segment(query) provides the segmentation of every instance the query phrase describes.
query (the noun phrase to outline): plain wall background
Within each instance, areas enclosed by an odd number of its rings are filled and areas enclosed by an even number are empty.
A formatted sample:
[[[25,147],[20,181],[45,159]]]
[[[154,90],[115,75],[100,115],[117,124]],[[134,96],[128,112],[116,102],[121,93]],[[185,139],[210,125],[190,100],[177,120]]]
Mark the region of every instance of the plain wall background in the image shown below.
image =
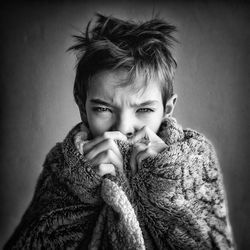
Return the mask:
[[[75,56],[65,51],[73,42],[71,36],[84,28],[87,22],[96,11],[124,18],[148,20],[152,15],[153,11],[178,27],[177,39],[181,42],[176,45],[175,53],[178,63],[175,90],[179,97],[175,113],[177,120],[185,127],[190,127],[204,133],[215,145],[222,168],[228,199],[231,221],[238,249],[246,249],[250,247],[250,227],[249,222],[250,198],[249,189],[250,165],[249,142],[250,138],[249,69],[250,62],[249,57],[250,31],[249,3],[205,2],[168,2],[150,1],[146,2],[124,1],[115,1],[103,2],[91,1],[84,3],[69,1],[56,1],[52,3],[37,3],[6,4],[1,6],[0,15],[0,49],[1,117],[1,198],[0,248],[13,231],[31,200],[36,182],[46,155],[52,146],[58,141],[63,140],[67,133],[80,119],[72,92],[74,77]]]

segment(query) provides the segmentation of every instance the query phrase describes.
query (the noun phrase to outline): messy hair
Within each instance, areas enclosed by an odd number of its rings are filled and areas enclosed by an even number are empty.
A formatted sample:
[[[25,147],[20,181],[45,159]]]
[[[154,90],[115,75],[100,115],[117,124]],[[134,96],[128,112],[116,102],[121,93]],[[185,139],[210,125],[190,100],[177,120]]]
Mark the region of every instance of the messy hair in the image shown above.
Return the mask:
[[[96,21],[91,29],[92,24],[91,20],[87,25],[85,33],[79,35],[75,35],[76,43],[68,49],[77,52],[78,61],[76,67],[76,74],[74,86],[74,97],[83,118],[84,109],[89,81],[93,75],[103,70],[109,70],[124,69],[128,70],[129,79],[126,83],[132,83],[137,76],[143,76],[145,83],[152,79],[158,80],[161,85],[163,104],[173,95],[173,82],[174,74],[177,64],[170,50],[173,44],[176,40],[172,35],[176,30],[175,26],[171,25],[163,20],[156,18],[146,22],[138,23],[131,21],[126,21],[109,16],[105,16],[100,14],[96,14]]]

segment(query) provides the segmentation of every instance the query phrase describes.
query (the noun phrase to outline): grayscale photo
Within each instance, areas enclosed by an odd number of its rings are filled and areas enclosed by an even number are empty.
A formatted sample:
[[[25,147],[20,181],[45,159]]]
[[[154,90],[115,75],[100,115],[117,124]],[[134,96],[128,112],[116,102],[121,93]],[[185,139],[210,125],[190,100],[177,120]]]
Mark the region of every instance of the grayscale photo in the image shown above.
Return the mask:
[[[88,1],[59,0],[55,1],[6,1],[0,9],[1,77],[1,193],[0,249],[78,249],[101,250],[201,249],[242,250],[250,248],[250,195],[248,190],[250,177],[249,162],[250,119],[249,84],[250,4],[245,1],[104,1],[98,0]]]

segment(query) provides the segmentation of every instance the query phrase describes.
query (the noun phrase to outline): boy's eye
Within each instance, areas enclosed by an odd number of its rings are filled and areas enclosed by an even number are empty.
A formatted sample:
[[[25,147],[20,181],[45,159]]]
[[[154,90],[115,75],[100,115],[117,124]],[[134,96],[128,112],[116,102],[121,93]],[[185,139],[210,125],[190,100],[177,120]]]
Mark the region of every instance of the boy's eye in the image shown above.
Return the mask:
[[[95,107],[92,109],[96,112],[110,112],[112,111],[108,108],[104,107]]]
[[[143,113],[154,112],[154,110],[149,108],[141,108],[139,109],[135,112]]]

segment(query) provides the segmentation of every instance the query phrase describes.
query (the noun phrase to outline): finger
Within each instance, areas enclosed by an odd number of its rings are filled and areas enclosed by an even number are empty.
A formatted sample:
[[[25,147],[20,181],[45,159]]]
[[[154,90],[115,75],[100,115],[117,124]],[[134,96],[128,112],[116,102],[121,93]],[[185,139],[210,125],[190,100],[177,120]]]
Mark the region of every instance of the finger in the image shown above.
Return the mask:
[[[97,167],[96,172],[98,175],[102,177],[103,176],[107,174],[112,174],[110,175],[116,176],[115,168],[113,164],[107,163],[103,163],[101,164]]]
[[[98,166],[102,164],[112,164],[117,167],[118,170],[122,172],[123,170],[123,164],[122,159],[121,159],[111,150],[107,150],[105,151],[100,153],[91,160],[90,163],[95,166]]]
[[[136,158],[138,153],[146,149],[148,147],[144,144],[140,143],[137,143],[133,145],[133,149],[131,154],[130,163],[131,169],[133,176],[137,171],[137,162]]]
[[[83,148],[84,152],[87,153],[94,147],[97,146],[95,145],[106,139],[121,140],[127,141],[127,137],[125,135],[118,131],[106,131],[108,132],[103,132],[105,133],[101,136],[95,138],[84,145]]]
[[[79,141],[75,143],[75,145],[79,152],[83,155],[84,154],[83,147],[87,142],[88,144],[88,141]]]
[[[117,145],[114,141],[115,140],[110,139],[106,139],[97,144],[90,150],[89,150],[87,154],[85,154],[85,157],[89,160],[93,159],[96,156],[100,153],[106,151],[110,149],[111,150],[121,159],[122,159],[122,156],[119,149]]]

